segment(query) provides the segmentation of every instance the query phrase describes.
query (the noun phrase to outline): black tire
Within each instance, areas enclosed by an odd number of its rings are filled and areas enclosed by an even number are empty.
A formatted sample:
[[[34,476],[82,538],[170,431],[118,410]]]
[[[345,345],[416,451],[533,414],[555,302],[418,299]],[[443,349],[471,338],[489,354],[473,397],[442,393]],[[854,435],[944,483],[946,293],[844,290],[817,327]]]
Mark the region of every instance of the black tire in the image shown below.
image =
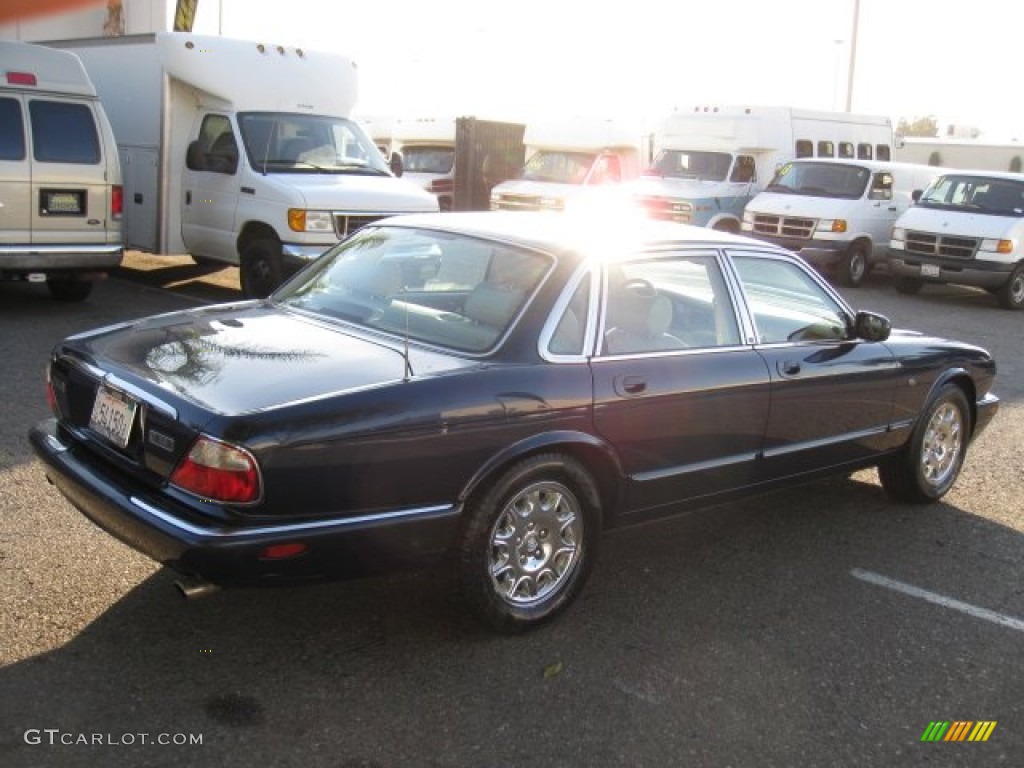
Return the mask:
[[[836,267],[837,279],[840,284],[847,287],[858,287],[862,285],[871,269],[868,247],[864,242],[856,242],[851,244]]]
[[[920,292],[924,284],[923,280],[911,277],[902,276],[895,279],[894,284],[897,292],[907,295],[915,295]]]
[[[1016,310],[1024,309],[1024,263],[1021,263],[1012,271],[1008,280],[996,290],[996,295],[1000,305],[1003,309]]]
[[[967,399],[962,389],[954,384],[947,384],[940,388],[923,410],[907,444],[897,453],[885,459],[878,467],[879,480],[890,497],[899,502],[921,504],[936,501],[947,493],[958,477],[966,454],[971,432],[970,410]]]
[[[58,301],[67,302],[77,302],[85,300],[91,293],[93,286],[93,281],[69,279],[63,278],[61,279],[51,279],[47,281],[46,285],[52,297]]]
[[[283,282],[283,267],[280,243],[272,239],[258,239],[249,243],[243,250],[240,256],[240,282],[243,295],[247,298],[265,298]]]
[[[733,220],[724,220],[715,224],[712,228],[713,230],[733,234],[739,234],[740,230],[739,224]]]
[[[599,493],[588,471],[577,461],[563,454],[547,453],[527,458],[509,468],[495,483],[469,504],[460,546],[460,580],[463,594],[475,614],[490,628],[508,633],[526,630],[554,617],[571,603],[582,587],[597,555],[601,515]]]
[[[190,254],[190,257],[197,266],[206,267],[223,267],[228,265],[226,263],[212,258]]]

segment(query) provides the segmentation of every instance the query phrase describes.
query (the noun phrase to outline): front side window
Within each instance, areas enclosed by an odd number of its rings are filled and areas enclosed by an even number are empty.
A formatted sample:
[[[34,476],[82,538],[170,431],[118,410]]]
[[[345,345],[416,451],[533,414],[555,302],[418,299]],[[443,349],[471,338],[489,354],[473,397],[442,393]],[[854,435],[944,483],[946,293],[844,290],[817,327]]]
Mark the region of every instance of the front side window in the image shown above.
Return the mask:
[[[236,171],[238,162],[238,148],[230,121],[225,115],[212,114],[205,116],[201,125],[198,139],[185,157],[188,169],[233,175]]]
[[[891,173],[887,172],[879,172],[872,175],[871,187],[869,194],[869,199],[874,200],[891,200],[893,193],[893,177]]]
[[[767,187],[768,191],[820,197],[858,199],[863,195],[871,175],[869,170],[860,166],[823,162],[792,162],[782,166]]]
[[[608,266],[604,327],[601,353],[607,355],[627,355],[735,345],[739,344],[739,333],[733,306],[716,259],[712,254],[689,254],[632,261]]]
[[[0,160],[13,161],[19,161],[25,159],[25,136],[22,119],[22,113],[19,100],[10,98],[0,98]]]
[[[925,190],[917,204],[925,207],[942,208],[978,213],[1016,217],[1024,216],[1024,182],[1009,179],[963,174],[940,176]]]
[[[393,227],[366,227],[319,259],[300,281],[287,284],[272,297],[283,305],[434,345],[471,353],[481,353],[493,347],[511,327],[551,267],[550,258],[544,254],[476,238],[434,231]]]
[[[645,174],[658,176],[711,181],[724,181],[729,173],[733,158],[729,153],[694,150],[662,150]]]
[[[759,341],[766,344],[774,343],[841,340],[848,336],[848,315],[838,303],[806,272],[794,263],[781,259],[733,254],[733,260],[755,323]]]
[[[87,165],[98,165],[101,160],[100,141],[92,109],[84,104],[34,99],[29,102],[34,159],[41,162],[65,163]]]

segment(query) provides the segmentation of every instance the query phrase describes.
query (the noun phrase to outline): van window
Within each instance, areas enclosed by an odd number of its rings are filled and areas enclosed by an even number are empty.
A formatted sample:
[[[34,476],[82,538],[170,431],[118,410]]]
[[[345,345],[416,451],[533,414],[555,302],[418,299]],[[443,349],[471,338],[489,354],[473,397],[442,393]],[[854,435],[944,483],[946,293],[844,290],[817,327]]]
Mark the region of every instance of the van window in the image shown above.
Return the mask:
[[[18,161],[25,159],[25,139],[20,104],[18,100],[9,98],[0,98],[0,160]]]
[[[101,158],[99,138],[92,111],[88,105],[72,103],[38,100],[32,99],[29,104],[34,159],[40,162],[83,164],[95,165],[99,163]]]
[[[813,157],[813,143],[809,140],[796,140],[795,153],[797,158]]]
[[[228,117],[221,115],[208,115],[204,118],[200,131],[198,143],[202,151],[199,155],[189,153],[186,157],[187,166],[192,170],[201,170],[232,175],[237,171],[238,150]]]
[[[865,143],[860,143],[857,147],[857,155],[858,159],[864,159],[868,160],[872,159],[872,145]]]
[[[880,161],[891,161],[891,155],[890,146],[880,144],[876,146],[876,159]]]
[[[880,172],[874,174],[872,178],[871,188],[869,194],[869,199],[874,200],[892,200],[893,180],[892,174],[888,172]]]
[[[819,157],[835,157],[835,147],[833,142],[829,141],[819,141],[817,153]]]
[[[839,158],[852,159],[854,156],[854,148],[852,142],[839,142]]]

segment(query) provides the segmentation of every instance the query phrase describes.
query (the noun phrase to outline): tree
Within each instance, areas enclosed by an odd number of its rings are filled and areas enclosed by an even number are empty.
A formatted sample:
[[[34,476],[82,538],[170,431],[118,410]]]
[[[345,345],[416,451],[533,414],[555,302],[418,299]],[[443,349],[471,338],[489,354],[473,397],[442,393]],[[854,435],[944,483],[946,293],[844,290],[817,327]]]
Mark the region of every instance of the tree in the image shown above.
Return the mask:
[[[938,125],[936,117],[932,115],[916,118],[909,122],[906,118],[900,118],[897,125],[897,134],[904,136],[927,137],[938,137]]]

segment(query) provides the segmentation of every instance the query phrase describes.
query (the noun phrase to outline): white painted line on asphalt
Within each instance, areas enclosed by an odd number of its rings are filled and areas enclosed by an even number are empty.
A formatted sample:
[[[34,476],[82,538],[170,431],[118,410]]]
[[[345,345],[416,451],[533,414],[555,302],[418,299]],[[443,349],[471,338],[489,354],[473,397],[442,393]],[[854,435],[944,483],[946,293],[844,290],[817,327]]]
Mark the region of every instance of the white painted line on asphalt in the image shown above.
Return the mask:
[[[875,573],[855,568],[849,572],[854,578],[883,587],[948,608],[959,611],[968,615],[1019,631],[1024,632],[1024,620],[966,603],[907,584],[903,583]]]

